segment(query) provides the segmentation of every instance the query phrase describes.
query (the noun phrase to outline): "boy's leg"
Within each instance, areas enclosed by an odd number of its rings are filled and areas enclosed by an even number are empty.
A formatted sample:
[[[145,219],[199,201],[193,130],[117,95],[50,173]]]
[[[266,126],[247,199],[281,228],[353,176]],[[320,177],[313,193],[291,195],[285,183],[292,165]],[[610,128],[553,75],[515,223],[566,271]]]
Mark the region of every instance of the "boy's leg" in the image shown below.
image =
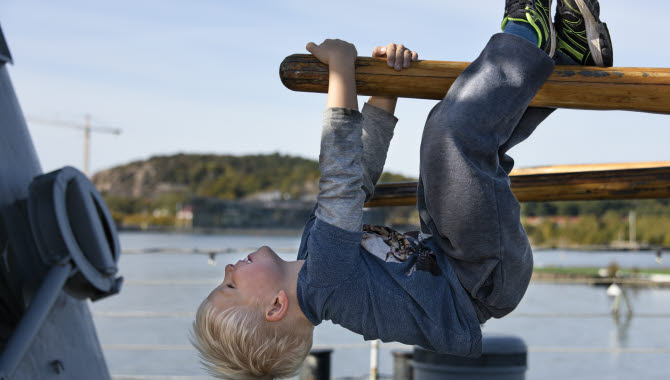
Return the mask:
[[[424,131],[421,155],[421,175],[419,183],[418,202],[423,231],[433,234],[436,242],[449,257],[460,280],[473,299],[481,322],[493,316],[500,317],[512,310],[523,296],[532,271],[532,256],[526,235],[520,223],[518,202],[511,192],[507,175],[513,166],[513,160],[505,154],[508,149],[527,138],[533,131],[553,110],[548,108],[526,108],[531,99],[549,74],[552,66],[540,52],[512,36],[497,35],[491,40],[482,54],[455,84],[442,102],[431,112]],[[597,0],[559,0],[560,17],[568,17],[566,4],[578,4],[580,9],[598,9]],[[609,64],[611,65],[611,40],[601,32],[599,48],[603,56],[610,54]],[[559,41],[557,64],[574,64],[570,57],[566,57]],[[585,15],[597,21],[597,29],[603,29],[597,15]],[[558,37],[567,36],[559,25]],[[578,48],[572,38],[569,43]]]
[[[557,36],[557,49],[553,58],[556,65],[613,66],[612,44],[607,26],[599,21],[599,6],[597,0],[559,0],[556,17],[554,22]],[[511,172],[514,163],[513,159],[506,154],[507,151],[530,136],[539,124],[547,118],[556,109],[552,108],[543,108],[529,107],[524,114],[508,140],[500,149],[499,158],[501,165],[507,173]],[[600,31],[600,35],[587,37],[587,24],[584,19],[595,21],[597,26],[589,25],[590,30]],[[592,9],[597,10],[598,12],[585,16],[580,13],[580,7],[587,10]],[[515,23],[505,28],[506,32],[518,30],[519,26]],[[598,48],[591,53],[589,41],[597,41]],[[523,36],[523,30],[518,34]],[[596,61],[603,63],[597,65]]]
[[[598,0],[558,0],[556,16],[554,21],[557,44],[554,60],[557,65],[580,65],[609,67],[613,65],[613,52],[611,39],[607,25],[600,20],[600,8]],[[543,120],[551,114],[555,109],[551,108],[528,108],[508,140],[501,148],[499,154],[501,165],[508,174],[512,170],[514,160],[505,153],[514,146],[527,138]],[[505,29],[506,33],[515,33],[525,37],[530,40],[528,33],[533,29],[528,24],[524,25],[517,22],[510,22]]]
[[[514,128],[514,130],[506,142],[500,148],[498,153],[500,165],[508,175],[514,167],[514,160],[510,156],[506,154],[510,149],[523,141],[531,135],[539,125],[551,114],[556,110],[555,108],[537,107],[528,107],[521,118],[519,122]],[[556,65],[577,65],[579,64],[568,56],[563,54],[559,49],[554,56],[554,61]]]
[[[436,242],[449,257],[460,281],[479,307],[478,314],[481,322],[492,316],[499,317],[511,311],[523,296],[532,272],[532,255],[526,234],[520,224],[519,205],[510,188],[509,178],[499,159],[499,150],[509,139],[534,96],[553,70],[554,62],[547,54],[523,38],[509,34],[498,34],[493,36],[479,57],[457,79],[446,96],[431,113],[424,129],[421,146],[421,159],[418,204],[423,230],[432,234]],[[507,273],[506,267],[514,268],[516,273]]]

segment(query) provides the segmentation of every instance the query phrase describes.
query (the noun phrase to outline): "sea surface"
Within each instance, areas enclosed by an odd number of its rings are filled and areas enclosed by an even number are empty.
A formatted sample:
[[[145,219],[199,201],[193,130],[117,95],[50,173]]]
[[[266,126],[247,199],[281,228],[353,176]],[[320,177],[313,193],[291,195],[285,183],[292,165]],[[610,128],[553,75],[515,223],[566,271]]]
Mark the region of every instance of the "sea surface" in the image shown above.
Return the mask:
[[[115,379],[179,379],[211,379],[200,367],[195,351],[188,342],[188,333],[196,309],[200,302],[223,277],[225,264],[235,262],[262,245],[269,245],[287,260],[295,259],[300,236],[240,235],[205,235],[122,232],[120,238],[124,252],[118,265],[125,280],[121,294],[91,304],[91,310],[110,371]],[[607,296],[605,287],[578,285],[531,283],[523,301],[513,313],[503,319],[486,322],[484,333],[504,333],[521,337],[529,347],[527,379],[670,379],[670,289],[625,289],[633,307],[633,316],[629,319],[622,315],[617,321],[611,314],[612,298]],[[369,373],[369,344],[361,336],[325,321],[315,329],[314,344],[319,347],[332,347],[332,378],[363,377]],[[535,266],[606,266],[614,260],[620,267],[655,268],[670,268],[670,252],[660,264],[654,254],[647,252],[586,252],[552,250],[535,252]],[[379,359],[379,372],[383,377],[392,375],[392,350],[412,348],[397,344],[382,344]],[[229,252],[217,254],[213,263],[207,252]]]

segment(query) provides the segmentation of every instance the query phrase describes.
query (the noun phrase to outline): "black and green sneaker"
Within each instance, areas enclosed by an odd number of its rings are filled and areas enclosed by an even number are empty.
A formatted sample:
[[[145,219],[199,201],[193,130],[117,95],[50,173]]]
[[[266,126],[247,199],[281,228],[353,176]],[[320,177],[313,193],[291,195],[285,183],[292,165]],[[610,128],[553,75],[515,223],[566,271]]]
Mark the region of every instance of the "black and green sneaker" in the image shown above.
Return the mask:
[[[567,55],[581,65],[608,67],[613,66],[613,53],[610,35],[606,24],[599,20],[600,8],[598,0],[558,0],[555,22],[557,37],[557,50]]]
[[[552,0],[506,0],[505,14],[502,23],[503,31],[509,21],[522,22],[530,24],[538,33],[538,47],[545,51],[549,56],[553,56],[556,48],[556,36],[551,17],[551,10]]]

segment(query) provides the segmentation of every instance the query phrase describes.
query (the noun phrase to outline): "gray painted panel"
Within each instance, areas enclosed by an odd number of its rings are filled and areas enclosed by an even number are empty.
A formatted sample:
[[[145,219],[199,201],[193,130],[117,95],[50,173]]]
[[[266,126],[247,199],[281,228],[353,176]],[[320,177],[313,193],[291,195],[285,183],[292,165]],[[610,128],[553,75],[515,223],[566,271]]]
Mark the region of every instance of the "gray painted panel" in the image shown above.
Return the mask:
[[[27,355],[17,369],[15,376],[15,380],[48,379],[77,379],[85,380],[94,379],[107,380],[111,378],[102,353],[93,322],[86,302],[77,300],[67,295],[62,293],[34,341]],[[60,361],[62,370],[60,374],[54,368],[54,361]]]
[[[31,347],[15,373],[14,379],[110,379],[109,374],[86,302],[74,299],[62,293],[39,332]],[[28,186],[34,176],[41,174],[41,168],[30,136],[8,74],[4,64],[0,64],[0,208],[4,208],[18,199],[26,198]],[[13,321],[14,317],[4,309],[0,309],[0,323],[6,326]],[[0,281],[0,292],[3,297],[20,297],[10,291],[4,281]],[[4,271],[0,274],[6,282],[17,282],[21,275],[17,273],[8,274]],[[58,374],[51,363],[58,359],[62,364],[62,372]]]

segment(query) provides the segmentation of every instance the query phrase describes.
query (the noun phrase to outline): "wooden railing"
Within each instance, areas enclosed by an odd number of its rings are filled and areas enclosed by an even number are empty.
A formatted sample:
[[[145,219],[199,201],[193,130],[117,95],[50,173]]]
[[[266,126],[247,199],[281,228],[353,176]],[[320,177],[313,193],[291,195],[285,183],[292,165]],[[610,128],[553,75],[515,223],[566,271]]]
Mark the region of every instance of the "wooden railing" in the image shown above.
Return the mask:
[[[510,174],[512,191],[520,202],[541,201],[594,200],[670,198],[670,162],[652,162],[644,163],[553,166],[513,170]],[[394,183],[378,184],[373,197],[365,206],[369,207],[416,205],[416,182],[406,182],[404,183]]]
[[[603,110],[626,110],[670,114],[670,68],[607,68],[576,66],[556,66],[554,72],[535,97],[530,106]],[[381,95],[429,99],[442,99],[457,77],[470,64],[467,62],[431,61],[425,60],[412,63],[412,67],[398,71],[388,67],[384,59],[360,57],[356,61],[356,72],[357,92],[361,95]],[[328,82],[328,68],[311,55],[295,54],[284,59],[280,66],[280,77],[284,85],[291,90],[311,92],[327,92]]]
[[[510,174],[512,191],[520,202],[537,201],[599,200],[657,198],[670,198],[670,162],[554,166],[515,170]],[[531,106],[601,110],[623,110],[670,114],[670,68],[608,68],[577,66],[556,66],[553,73],[532,101]],[[359,57],[356,61],[356,81],[358,95],[379,95],[431,99],[441,99],[461,72],[468,66],[469,62],[419,61],[412,63],[412,67],[398,71],[388,67],[384,59]],[[284,85],[291,90],[311,92],[328,92],[328,67],[310,55],[296,54],[285,58],[280,67],[280,77]],[[378,184],[374,196],[365,207],[412,205],[416,203],[417,182]]]

